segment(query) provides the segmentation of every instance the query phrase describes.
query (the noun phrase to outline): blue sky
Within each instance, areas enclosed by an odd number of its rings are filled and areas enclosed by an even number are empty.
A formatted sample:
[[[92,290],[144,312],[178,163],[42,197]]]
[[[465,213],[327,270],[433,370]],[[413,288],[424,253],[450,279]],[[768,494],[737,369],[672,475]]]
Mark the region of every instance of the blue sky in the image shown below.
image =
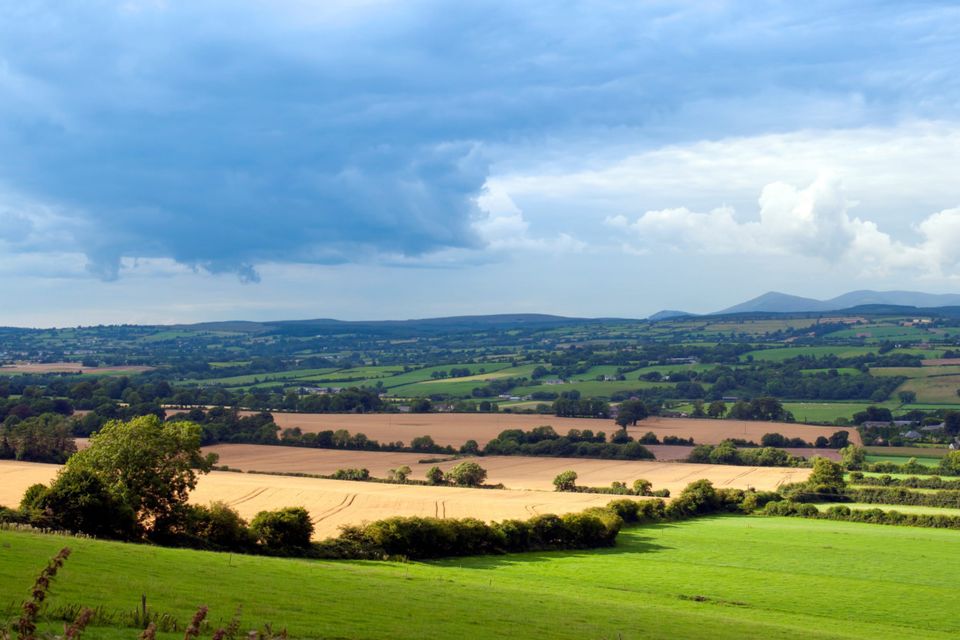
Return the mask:
[[[77,3],[0,0],[0,297],[0,324],[45,326],[100,323],[327,317],[358,319],[508,312],[641,317],[665,307],[707,312],[772,289],[825,298],[858,287],[956,291],[960,266],[960,10],[950,2],[428,2],[275,0],[271,2],[96,1]]]

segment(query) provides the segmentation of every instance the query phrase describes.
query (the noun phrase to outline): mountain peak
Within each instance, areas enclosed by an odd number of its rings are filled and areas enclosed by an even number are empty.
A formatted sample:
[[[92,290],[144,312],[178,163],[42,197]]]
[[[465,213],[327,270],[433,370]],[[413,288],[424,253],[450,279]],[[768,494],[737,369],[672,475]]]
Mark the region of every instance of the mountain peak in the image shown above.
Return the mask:
[[[718,312],[714,315],[757,312],[789,313],[802,312],[819,312],[834,311],[868,305],[886,305],[923,308],[960,305],[960,294],[933,294],[921,292],[857,290],[846,293],[827,300],[819,300],[771,291],[745,302]]]

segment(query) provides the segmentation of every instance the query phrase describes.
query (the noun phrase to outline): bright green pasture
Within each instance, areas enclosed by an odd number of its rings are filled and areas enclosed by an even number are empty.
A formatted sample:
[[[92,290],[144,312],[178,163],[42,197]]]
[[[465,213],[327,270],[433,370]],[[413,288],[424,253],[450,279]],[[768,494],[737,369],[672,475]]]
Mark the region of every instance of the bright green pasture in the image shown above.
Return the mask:
[[[317,562],[197,552],[0,531],[0,604],[10,616],[45,560],[66,543],[75,551],[55,581],[50,602],[55,607],[68,603],[102,607],[108,613],[133,610],[144,593],[153,609],[186,621],[198,604],[208,604],[212,621],[228,619],[241,605],[243,630],[265,622],[288,629],[292,638],[595,638],[650,639],[831,638],[954,638],[960,631],[960,619],[955,614],[956,575],[960,569],[960,532],[790,518],[720,517],[623,531],[616,548],[597,551],[539,553],[454,559],[435,563]],[[87,633],[96,638],[134,637],[132,630],[116,631],[100,628]]]
[[[621,367],[614,365],[599,365],[588,368],[588,370],[581,374],[574,375],[571,380],[578,381],[595,381],[598,376],[616,376],[618,371]],[[637,375],[632,374],[634,378]]]
[[[737,334],[744,333],[752,335],[761,335],[784,330],[805,328],[817,324],[818,320],[814,318],[801,318],[789,319],[772,318],[759,320],[727,320],[711,322],[702,327],[703,333]]]
[[[644,375],[655,371],[664,375],[668,375],[677,372],[699,372],[706,371],[715,367],[717,365],[709,364],[697,363],[699,364],[678,364],[656,365],[645,367],[631,371],[627,374],[627,377],[636,379]]]
[[[315,369],[304,369],[265,373],[251,374],[185,381],[206,385],[220,385],[228,387],[251,385],[258,383],[277,381],[277,382],[295,380],[328,373],[337,370],[334,368],[319,368]]]
[[[935,507],[916,505],[896,505],[865,503],[841,503],[846,507],[859,510],[880,509],[885,512],[893,511],[897,511],[901,513],[912,513],[953,516],[960,516],[960,509],[955,508]],[[831,506],[838,503],[821,503],[813,505],[821,511],[825,511]]]
[[[575,390],[580,392],[582,397],[609,397],[616,392],[658,387],[672,387],[670,382],[652,382],[633,379],[622,381],[594,381],[570,382],[561,384],[521,387],[511,390],[511,394],[520,396],[540,391],[558,393],[567,392]]]
[[[888,406],[892,409],[896,406],[885,403],[853,402],[783,402],[784,408],[791,412],[798,422],[834,423],[837,418],[850,418],[856,413],[865,409],[869,406]]]
[[[906,456],[888,455],[867,455],[866,459],[868,463],[885,462],[891,462],[897,464],[904,464],[911,458]],[[937,467],[940,463],[940,458],[936,457],[928,457],[916,456],[916,463],[929,467]]]
[[[446,394],[458,396],[469,396],[474,388],[486,386],[487,381],[517,377],[529,377],[539,364],[529,364],[512,367],[507,363],[487,363],[468,365],[451,365],[443,367],[432,367],[425,370],[426,375],[413,376],[417,371],[383,380],[384,385],[390,390],[390,395],[399,396],[425,396],[437,394]],[[452,367],[469,368],[472,374],[466,377],[433,379],[430,374],[433,370],[448,371]],[[480,368],[485,370],[482,374]]]
[[[869,340],[896,340],[902,342],[919,342],[931,339],[935,334],[928,329],[918,327],[883,324],[875,325],[862,325],[833,332],[827,334],[829,338],[846,339],[858,337],[865,337]]]
[[[377,379],[390,377],[403,373],[403,366],[367,366],[327,371],[316,375],[305,377],[302,379],[314,382],[323,382],[347,380],[361,380],[369,378]]]

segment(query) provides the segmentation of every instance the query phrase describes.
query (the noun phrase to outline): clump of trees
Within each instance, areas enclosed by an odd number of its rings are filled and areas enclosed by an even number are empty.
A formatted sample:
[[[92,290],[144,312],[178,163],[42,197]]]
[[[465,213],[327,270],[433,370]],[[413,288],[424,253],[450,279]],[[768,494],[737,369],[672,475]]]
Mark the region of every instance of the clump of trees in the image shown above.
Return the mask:
[[[187,498],[201,475],[209,471],[216,461],[216,455],[201,452],[201,429],[199,425],[183,421],[164,423],[153,415],[108,423],[92,437],[89,447],[71,456],[50,485],[34,484],[25,493],[18,511],[4,511],[4,519],[106,538],[137,541],[147,540],[164,544],[214,549],[284,553],[288,547],[303,547],[304,534],[308,544],[313,528],[304,509],[283,509],[259,514],[249,526],[234,510],[220,502],[207,506],[187,504]]]
[[[610,487],[598,487],[580,486],[575,483],[579,475],[573,470],[562,471],[552,480],[556,491],[563,492],[576,492],[659,497],[669,497],[670,493],[668,489],[653,490],[652,483],[644,479],[637,479],[630,488],[623,482],[614,481]]]
[[[763,421],[775,421],[794,422],[794,417],[789,411],[785,410],[782,404],[776,397],[764,396],[749,401],[745,400],[739,400],[728,411],[726,418],[740,420]]]
[[[92,437],[88,448],[73,455],[50,486],[35,485],[27,491],[21,507],[31,520],[48,526],[113,538],[136,539],[152,535],[163,536],[183,525],[188,519],[187,495],[195,487],[199,475],[210,470],[217,457],[200,453],[200,426],[187,422],[163,424],[156,416],[143,416],[127,422],[110,422]]]
[[[693,438],[683,438],[678,436],[668,435],[663,437],[662,440],[658,438],[656,434],[652,432],[647,432],[636,440],[638,443],[646,445],[648,444],[653,445],[662,444],[666,445],[685,446],[692,446],[695,444]]]
[[[606,442],[606,436],[602,431],[595,435],[589,430],[570,430],[566,436],[560,436],[549,426],[541,426],[526,432],[519,429],[512,429],[501,432],[496,439],[490,441],[482,450],[483,455],[509,455],[571,457],[617,459],[654,459],[654,456],[648,449],[625,434],[617,441]]]
[[[574,417],[605,418],[609,417],[609,404],[605,401],[595,398],[581,398],[579,392],[564,392],[558,399],[553,402],[552,408],[555,415],[559,417]]]
[[[445,479],[448,483],[461,486],[476,487],[482,485],[487,476],[487,471],[478,464],[474,462],[467,461],[458,464],[445,474]]]
[[[413,559],[550,550],[581,549],[613,546],[623,523],[622,519],[610,510],[598,508],[560,516],[549,514],[539,515],[527,520],[510,520],[494,523],[487,523],[473,518],[449,519],[422,517],[394,517],[359,526],[344,527],[340,536],[316,544],[312,555],[316,557],[375,559],[402,557]]]
[[[25,461],[62,464],[77,450],[70,423],[64,416],[54,413],[45,413],[38,416],[21,419],[12,417],[0,424],[0,459],[12,459]]]
[[[706,464],[721,464],[751,466],[762,466],[797,467],[806,465],[806,459],[792,455],[783,449],[771,447],[747,448],[739,448],[733,441],[727,440],[717,445],[696,445],[687,458],[687,462]]]
[[[302,507],[288,507],[272,511],[261,511],[253,519],[250,524],[250,532],[262,548],[273,554],[284,555],[297,555],[310,547],[314,526],[306,509]]]

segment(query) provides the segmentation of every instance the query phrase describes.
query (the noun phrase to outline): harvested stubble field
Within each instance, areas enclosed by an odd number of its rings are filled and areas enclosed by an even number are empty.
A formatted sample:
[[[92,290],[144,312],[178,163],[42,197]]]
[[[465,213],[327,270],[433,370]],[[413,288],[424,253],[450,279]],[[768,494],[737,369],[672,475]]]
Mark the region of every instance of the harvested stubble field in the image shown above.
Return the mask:
[[[574,469],[580,475],[579,484],[587,486],[608,486],[614,481],[631,482],[640,477],[650,480],[655,486],[676,492],[694,480],[707,477],[718,486],[771,489],[783,482],[802,481],[810,470],[648,462],[553,458],[487,457],[478,460],[489,472],[489,483],[502,482],[509,490],[399,485],[246,473],[214,472],[202,478],[190,498],[201,505],[218,499],[227,502],[248,519],[261,510],[290,506],[304,506],[309,510],[317,526],[316,535],[321,538],[336,534],[339,526],[392,516],[474,517],[489,520],[526,518],[539,513],[565,513],[607,504],[615,495],[552,492],[552,479],[563,470]],[[421,478],[432,464],[417,464],[418,454],[337,451],[251,445],[222,445],[212,449],[222,455],[221,462],[234,467],[270,472],[331,473],[341,467],[366,467],[376,476],[386,475],[386,469],[407,464],[414,469],[413,477]],[[0,460],[0,505],[15,506],[28,486],[51,481],[59,466]],[[454,460],[437,464],[446,470],[459,462]]]
[[[418,462],[431,459],[438,460],[443,456],[424,454],[329,450],[259,445],[219,445],[205,449],[220,454],[220,463],[237,469],[275,473],[304,473],[328,475],[342,468],[367,468],[374,477],[385,477],[390,469],[405,465],[412,468],[412,479],[424,479],[427,470],[436,465],[445,471],[466,460],[475,461],[488,471],[488,484],[502,483],[507,489],[553,491],[553,478],[564,470],[575,470],[578,475],[578,484],[584,486],[608,486],[616,480],[630,484],[641,477],[652,482],[655,488],[668,488],[674,495],[692,481],[703,478],[709,479],[717,486],[741,488],[753,487],[760,490],[771,490],[784,483],[802,481],[810,474],[810,469],[757,467],[640,461],[510,456],[490,456],[474,458],[448,459],[442,462]]]
[[[353,524],[395,516],[473,517],[490,521],[514,518],[525,519],[541,513],[561,514],[580,511],[593,506],[602,506],[614,498],[610,495],[418,486],[225,472],[213,472],[201,478],[196,489],[191,494],[191,501],[200,504],[223,500],[249,520],[259,511],[291,506],[302,506],[308,509],[316,526],[315,537],[321,539],[338,534],[340,525]],[[59,469],[57,465],[0,461],[0,505],[16,505],[27,488],[34,483],[50,481]]]
[[[135,374],[153,370],[153,367],[128,365],[99,367],[84,367],[81,363],[76,362],[34,363],[25,362],[0,366],[0,373],[18,373],[31,374],[54,373],[83,373],[109,375],[114,374]]]
[[[459,447],[471,438],[482,445],[495,438],[504,430],[517,428],[527,430],[544,425],[549,425],[562,435],[573,429],[612,432],[618,428],[611,419],[561,418],[550,415],[491,413],[446,413],[412,414],[379,413],[363,414],[316,414],[273,412],[275,422],[282,428],[298,427],[305,432],[345,429],[353,433],[361,432],[370,438],[383,442],[401,441],[408,444],[416,437],[430,435],[438,445]],[[670,435],[686,438],[692,437],[697,444],[716,444],[727,438],[741,438],[759,442],[764,434],[774,432],[791,437],[800,437],[812,442],[820,435],[828,437],[841,428],[788,423],[653,417],[628,428],[628,432],[636,438],[651,430],[660,438]],[[859,434],[850,427],[850,440],[860,444]]]

